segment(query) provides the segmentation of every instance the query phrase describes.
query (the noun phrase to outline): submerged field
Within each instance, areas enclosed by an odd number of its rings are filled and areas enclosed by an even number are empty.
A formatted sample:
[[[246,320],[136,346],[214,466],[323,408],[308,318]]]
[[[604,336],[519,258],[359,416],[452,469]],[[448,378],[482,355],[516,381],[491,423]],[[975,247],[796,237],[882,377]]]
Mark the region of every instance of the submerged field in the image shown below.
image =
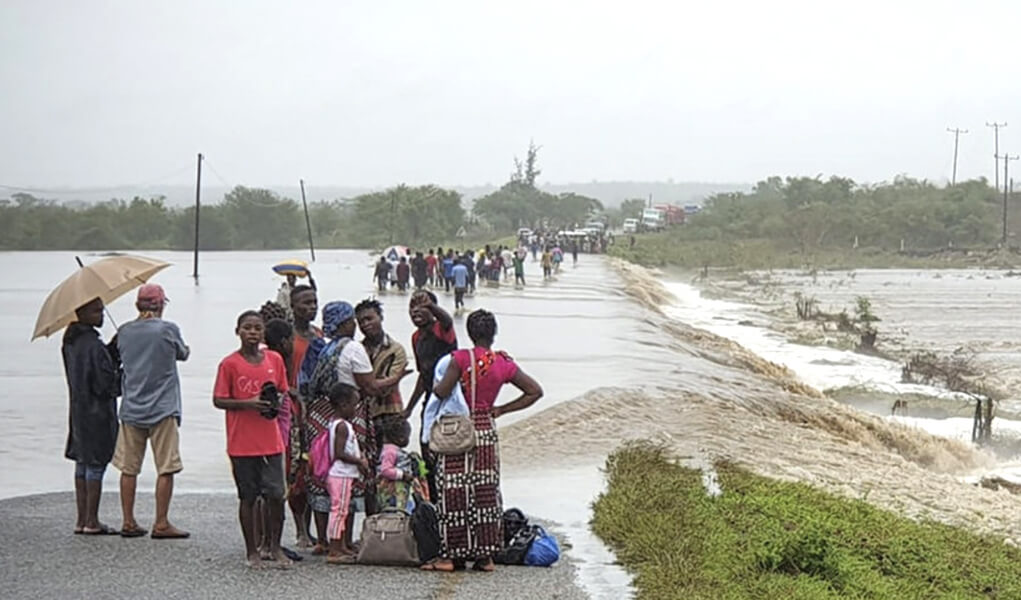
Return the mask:
[[[932,522],[918,522],[872,506],[865,501],[836,497],[801,483],[781,482],[723,462],[715,467],[722,496],[707,495],[703,471],[678,465],[664,447],[641,442],[622,445],[606,462],[607,490],[594,502],[593,531],[614,549],[623,565],[634,573],[639,598],[656,599],[681,598],[730,599],[776,598],[793,599],[866,598],[890,599],[955,598],[1021,598],[1021,550],[994,537],[977,535],[960,528]]]

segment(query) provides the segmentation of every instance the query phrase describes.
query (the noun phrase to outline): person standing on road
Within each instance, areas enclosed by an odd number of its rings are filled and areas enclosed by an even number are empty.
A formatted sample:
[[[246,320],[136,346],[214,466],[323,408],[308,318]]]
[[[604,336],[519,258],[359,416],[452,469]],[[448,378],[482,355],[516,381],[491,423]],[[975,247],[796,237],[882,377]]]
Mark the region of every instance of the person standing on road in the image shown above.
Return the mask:
[[[435,287],[436,283],[436,274],[438,261],[433,249],[430,248],[428,254],[425,258],[427,271],[427,281],[429,286]]]
[[[182,470],[178,429],[181,417],[181,387],[176,362],[187,360],[190,353],[177,325],[162,318],[167,299],[162,287],[156,284],[145,284],[139,290],[136,302],[139,318],[120,327],[117,336],[117,346],[123,365],[123,395],[120,413],[121,424],[113,463],[121,471],[120,492],[123,517],[122,536],[137,537],[147,533],[136,522],[134,512],[137,478],[142,466],[148,441],[152,449],[158,477],[155,490],[156,512],[151,538],[187,538],[190,533],[178,529],[169,523],[168,514],[173,488],[174,475]]]
[[[280,547],[281,527],[283,520],[283,501],[285,492],[283,455],[285,448],[279,429],[275,399],[288,392],[287,373],[283,358],[276,352],[261,347],[264,337],[264,321],[257,311],[245,311],[238,317],[236,331],[241,347],[223,359],[219,365],[213,391],[213,405],[225,411],[227,447],[239,500],[239,519],[245,543],[247,560],[250,567],[259,568],[262,560],[256,535],[256,501],[262,498],[266,505],[267,519],[268,554],[278,567],[287,568],[291,563]]]
[[[375,378],[379,380],[386,379],[397,374],[404,373],[408,365],[408,360],[404,347],[385,332],[383,326],[383,309],[379,300],[367,299],[355,306],[355,314],[358,327],[363,336],[362,342],[371,362]],[[403,403],[399,388],[395,386],[385,394],[366,397],[368,412],[376,438],[376,448],[382,448],[383,421],[391,417],[403,417]]]
[[[433,388],[436,363],[444,356],[457,349],[457,339],[452,317],[439,305],[433,292],[424,291],[415,294],[410,298],[409,309],[410,319],[417,329],[412,335],[411,344],[414,355],[418,377],[414,390],[404,413],[405,418],[410,419],[418,402],[423,396],[428,398]],[[427,479],[431,498],[437,498],[434,475],[434,462],[426,443],[420,443],[421,454],[427,465]]]
[[[393,267],[387,260],[385,256],[381,256],[379,262],[375,264],[374,279],[377,284],[377,288],[380,293],[386,291],[390,278]]]
[[[464,307],[464,296],[467,290],[469,279],[469,270],[463,261],[454,266],[452,273],[454,281],[455,307],[455,311]]]
[[[451,572],[468,561],[474,562],[473,570],[494,571],[492,557],[503,548],[499,445],[495,420],[500,416],[529,408],[544,395],[541,386],[521,369],[505,352],[492,350],[497,330],[497,322],[493,314],[481,309],[472,312],[467,319],[467,330],[475,348],[454,351],[442,380],[436,383],[434,392],[438,398],[448,398],[456,386],[460,386],[469,405],[476,439],[474,448],[462,454],[449,454],[438,457],[435,478],[439,492],[437,506],[443,550],[440,559],[424,564],[421,569]],[[516,400],[500,405],[495,404],[502,387],[508,382],[522,392]]]
[[[421,251],[417,251],[415,255],[411,260],[411,273],[414,284],[416,290],[422,289],[426,284],[428,276],[428,264]]]
[[[68,326],[63,338],[61,351],[70,395],[69,428],[65,451],[65,457],[75,462],[75,493],[77,516],[74,534],[99,535],[118,534],[117,530],[101,523],[97,515],[102,494],[102,483],[105,470],[113,455],[118,434],[117,403],[119,384],[116,363],[107,346],[101,342],[97,328],[101,327],[104,319],[103,302],[97,298],[78,308],[75,312],[78,321]]]

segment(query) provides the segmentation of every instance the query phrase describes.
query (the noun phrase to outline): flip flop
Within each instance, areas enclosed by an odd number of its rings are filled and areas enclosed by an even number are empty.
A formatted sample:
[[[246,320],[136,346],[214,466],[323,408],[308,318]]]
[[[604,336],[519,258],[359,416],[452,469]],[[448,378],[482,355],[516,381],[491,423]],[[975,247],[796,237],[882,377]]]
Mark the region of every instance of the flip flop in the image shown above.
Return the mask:
[[[333,556],[326,556],[325,562],[329,564],[350,565],[356,564],[356,559],[355,555],[349,554],[343,554],[345,555]]]
[[[83,529],[82,532],[83,535],[119,535],[119,531],[108,526],[104,524],[101,524],[99,529],[95,530]]]
[[[472,570],[482,572],[491,572],[495,571],[495,565],[492,559],[486,559],[482,561],[476,561],[473,563]]]
[[[119,533],[121,537],[128,538],[133,538],[142,537],[148,534],[147,530],[137,526],[129,529],[122,529]]]
[[[303,556],[295,551],[285,547],[281,547],[281,550],[286,557],[292,561],[297,562],[301,561],[305,558]]]
[[[425,563],[420,566],[420,570],[427,571],[450,572],[455,572],[455,565],[450,562],[444,562],[439,560],[435,560]]]
[[[172,527],[167,530],[160,531],[154,529],[151,534],[151,539],[185,539],[190,537],[190,533],[185,531],[179,530],[173,527]]]

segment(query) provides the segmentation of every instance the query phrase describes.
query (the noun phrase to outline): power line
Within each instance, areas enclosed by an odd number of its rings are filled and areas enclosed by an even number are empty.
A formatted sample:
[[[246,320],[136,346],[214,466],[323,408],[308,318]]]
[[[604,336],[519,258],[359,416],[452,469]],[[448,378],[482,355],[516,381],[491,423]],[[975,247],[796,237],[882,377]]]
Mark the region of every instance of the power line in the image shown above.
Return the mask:
[[[994,122],[992,123],[987,122],[985,126],[994,128],[994,176],[996,189],[999,190],[999,166],[997,161],[999,156],[998,137],[999,129],[1007,126],[1007,122],[1000,123]]]
[[[947,131],[954,133],[954,152],[953,163],[952,180],[951,184],[952,186],[956,185],[956,178],[958,157],[959,137],[961,133],[967,134],[968,130],[957,128],[951,129],[947,127]]]
[[[4,184],[0,184],[0,189],[4,189],[19,192],[66,195],[71,194],[88,194],[107,193],[146,188],[191,170],[191,165],[186,165],[170,173],[141,183],[129,184],[122,184],[110,187],[84,188],[39,188]]]

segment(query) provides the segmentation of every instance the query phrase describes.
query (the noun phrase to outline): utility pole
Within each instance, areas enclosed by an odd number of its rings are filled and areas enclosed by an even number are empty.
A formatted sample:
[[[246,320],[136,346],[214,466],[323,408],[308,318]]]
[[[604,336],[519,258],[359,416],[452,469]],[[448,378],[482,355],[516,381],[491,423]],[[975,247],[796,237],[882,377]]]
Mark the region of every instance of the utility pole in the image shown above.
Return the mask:
[[[315,263],[315,252],[311,227],[305,192],[304,182],[302,178],[299,180],[307,231],[312,263]]]
[[[193,277],[197,282],[199,275],[198,271],[199,255],[200,207],[201,173],[203,155],[198,152],[197,161],[197,175],[195,199],[195,221],[194,244],[194,258]]]
[[[999,190],[999,169],[997,159],[999,155],[998,140],[998,133],[1000,128],[1008,126],[1006,122],[998,123],[994,121],[993,123],[986,123],[986,126],[994,128],[994,171],[995,185],[998,192]],[[1008,184],[1005,180],[1004,185]]]
[[[1008,202],[1009,187],[1008,182],[1010,181],[1009,174],[1009,161],[1020,159],[1017,155],[1012,156],[1008,154],[1001,155],[997,155],[996,158],[1002,158],[1004,162],[1004,187],[1003,196],[1002,219],[1002,231],[1001,244],[1005,249],[1007,244],[1007,224]]]
[[[958,157],[959,135],[963,133],[967,135],[968,130],[957,128],[951,129],[947,128],[948,132],[954,133],[954,152],[952,178],[952,186],[956,185],[956,178]]]

